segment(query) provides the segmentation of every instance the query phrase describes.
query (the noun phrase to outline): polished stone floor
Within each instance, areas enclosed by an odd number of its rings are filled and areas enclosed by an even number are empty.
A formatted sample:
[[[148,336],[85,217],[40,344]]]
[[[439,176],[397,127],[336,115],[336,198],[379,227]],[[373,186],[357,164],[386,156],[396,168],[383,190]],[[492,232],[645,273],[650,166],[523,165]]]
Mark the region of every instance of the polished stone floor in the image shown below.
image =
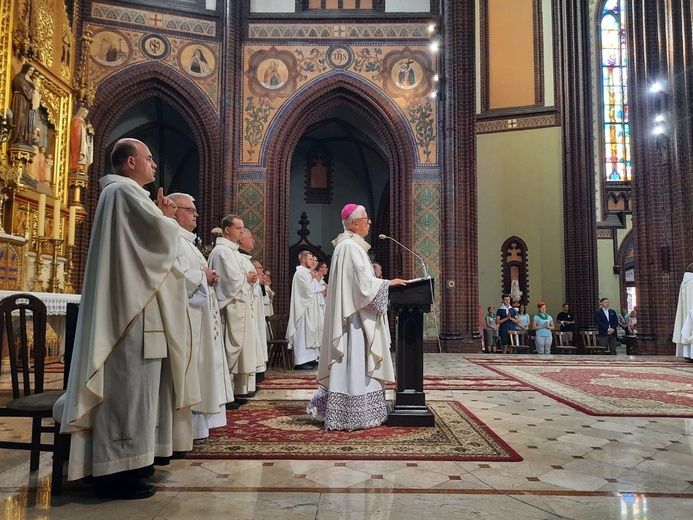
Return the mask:
[[[67,482],[62,496],[50,498],[50,455],[43,456],[40,471],[29,474],[27,453],[0,449],[0,514],[1,518],[100,519],[304,519],[468,519],[684,519],[693,518],[693,419],[673,418],[591,417],[536,391],[431,391],[427,399],[457,399],[522,456],[523,462],[358,461],[256,460],[178,460],[156,472],[153,482],[159,487],[154,498],[136,501],[105,501],[92,496],[89,488],[80,483]],[[469,361],[476,356],[457,354],[425,354],[426,375],[485,376],[492,372]],[[0,417],[0,439],[26,436],[27,423]],[[261,390],[258,399],[309,398],[313,391]],[[615,359],[636,364],[648,358],[632,358],[600,356],[606,366]],[[680,368],[690,374],[689,365]]]

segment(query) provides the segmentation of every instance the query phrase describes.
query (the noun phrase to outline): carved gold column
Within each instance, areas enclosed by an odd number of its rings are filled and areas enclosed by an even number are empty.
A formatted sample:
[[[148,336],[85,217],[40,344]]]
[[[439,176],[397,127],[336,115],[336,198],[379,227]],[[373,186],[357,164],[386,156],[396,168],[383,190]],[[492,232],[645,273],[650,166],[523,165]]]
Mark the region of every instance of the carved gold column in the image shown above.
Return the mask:
[[[43,282],[40,278],[43,270],[43,262],[42,255],[45,244],[52,239],[45,237],[36,237],[36,252],[35,269],[34,278],[31,290],[35,292],[45,292],[45,287]]]
[[[90,76],[90,65],[89,63],[91,55],[90,48],[93,42],[93,32],[86,30],[82,37],[82,42],[81,59],[75,75],[75,81],[76,99],[84,105],[90,105],[94,102],[96,88]]]
[[[5,232],[3,225],[4,217],[5,203],[12,193],[20,190],[20,179],[26,168],[27,163],[31,162],[34,156],[34,152],[20,145],[17,147],[9,147],[7,154],[0,154],[0,232]]]

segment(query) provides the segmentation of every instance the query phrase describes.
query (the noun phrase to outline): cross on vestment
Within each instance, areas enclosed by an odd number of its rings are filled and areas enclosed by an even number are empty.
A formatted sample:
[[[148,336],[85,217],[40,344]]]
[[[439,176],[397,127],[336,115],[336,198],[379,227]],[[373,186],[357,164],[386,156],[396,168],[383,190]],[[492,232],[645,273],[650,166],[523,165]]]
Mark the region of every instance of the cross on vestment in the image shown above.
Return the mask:
[[[130,441],[133,439],[129,437],[125,437],[125,435],[123,431],[121,431],[120,436],[120,438],[114,439],[113,438],[113,442],[120,442],[121,444],[121,448],[124,448],[125,446],[126,441]]]
[[[161,26],[163,22],[163,18],[158,15],[159,14],[154,14],[151,19],[152,23],[152,25],[157,26]]]

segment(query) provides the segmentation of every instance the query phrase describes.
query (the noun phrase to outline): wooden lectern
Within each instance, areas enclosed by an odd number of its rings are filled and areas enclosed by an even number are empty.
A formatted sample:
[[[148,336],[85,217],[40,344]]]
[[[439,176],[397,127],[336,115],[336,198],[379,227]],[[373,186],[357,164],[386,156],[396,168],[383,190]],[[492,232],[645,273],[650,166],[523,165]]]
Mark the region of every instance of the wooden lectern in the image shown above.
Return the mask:
[[[407,426],[422,427],[435,425],[435,417],[425,403],[425,394],[423,390],[423,314],[430,312],[434,295],[432,278],[414,280],[405,286],[390,287],[389,291],[391,308],[396,314],[396,394],[394,410],[390,414],[387,421],[388,426]]]

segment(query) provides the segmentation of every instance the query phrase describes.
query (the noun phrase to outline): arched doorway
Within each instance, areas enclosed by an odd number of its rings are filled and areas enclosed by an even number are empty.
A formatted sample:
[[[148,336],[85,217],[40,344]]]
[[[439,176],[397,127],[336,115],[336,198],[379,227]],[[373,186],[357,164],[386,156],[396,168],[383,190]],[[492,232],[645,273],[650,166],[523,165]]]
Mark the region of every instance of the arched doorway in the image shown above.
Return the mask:
[[[118,123],[136,118],[134,111],[127,115],[135,106],[147,111],[165,110],[167,115],[157,119],[166,122],[183,121],[187,127],[178,137],[185,136],[195,147],[199,159],[196,164],[189,148],[186,154],[188,167],[193,168],[197,163],[198,194],[198,207],[205,209],[198,220],[198,234],[207,238],[222,216],[222,177],[219,142],[223,141],[219,116],[194,85],[179,73],[159,63],[145,63],[119,72],[100,84],[90,116],[95,130],[94,149],[94,162],[89,174],[90,182],[84,203],[88,215],[93,215],[100,190],[97,180],[110,170],[108,159],[113,137],[125,135],[125,130],[119,131]],[[80,246],[74,257],[79,280],[75,280],[76,288],[80,287],[92,222],[88,220],[79,230],[80,238],[77,242]],[[145,123],[141,126],[131,125],[129,130],[146,134],[154,128]],[[147,143],[155,149],[161,149],[159,143],[161,135],[155,144]],[[169,186],[176,186],[175,175],[169,178]]]
[[[265,258],[271,258],[278,268],[272,267],[276,275],[276,286],[282,288],[290,286],[289,271],[280,267],[291,265],[288,257],[289,235],[289,225],[291,214],[291,164],[299,141],[314,123],[321,120],[332,110],[338,109],[355,115],[367,122],[382,142],[389,173],[390,233],[409,246],[412,242],[412,206],[411,187],[414,156],[406,122],[394,104],[381,92],[357,77],[341,72],[337,72],[324,77],[303,88],[282,111],[274,122],[267,137],[264,153],[267,171],[267,225]],[[277,312],[285,312],[288,308],[288,290],[278,293]],[[412,264],[411,258],[405,256],[402,268],[411,270]],[[338,220],[337,211],[333,207],[333,220]]]
[[[338,209],[353,201],[363,204],[373,221],[370,238],[372,247],[369,253],[372,259],[388,266],[389,254],[388,242],[379,241],[376,237],[381,233],[389,234],[390,223],[389,212],[389,170],[384,144],[368,121],[359,115],[343,107],[337,107],[325,114],[308,128],[298,142],[291,162],[290,213],[289,227],[290,243],[295,243],[301,227],[299,223],[301,215],[304,211],[309,219],[310,242],[318,246],[330,257],[332,251],[331,240],[342,231],[341,223],[336,216]],[[292,275],[296,258],[291,258],[291,268],[288,275]]]
[[[619,271],[619,284],[621,297],[620,306],[630,311],[638,305],[637,290],[635,284],[636,257],[635,252],[634,236],[633,229],[627,233],[617,251],[615,264]]]
[[[165,101],[157,96],[140,102],[127,110],[117,122],[108,139],[108,145],[103,172],[110,169],[110,154],[113,144],[123,137],[132,137],[145,142],[149,147],[157,166],[157,177],[155,182],[146,186],[153,197],[160,186],[164,188],[165,193],[183,192],[192,195],[195,199],[199,199],[200,169],[200,156],[190,127],[181,114]]]

